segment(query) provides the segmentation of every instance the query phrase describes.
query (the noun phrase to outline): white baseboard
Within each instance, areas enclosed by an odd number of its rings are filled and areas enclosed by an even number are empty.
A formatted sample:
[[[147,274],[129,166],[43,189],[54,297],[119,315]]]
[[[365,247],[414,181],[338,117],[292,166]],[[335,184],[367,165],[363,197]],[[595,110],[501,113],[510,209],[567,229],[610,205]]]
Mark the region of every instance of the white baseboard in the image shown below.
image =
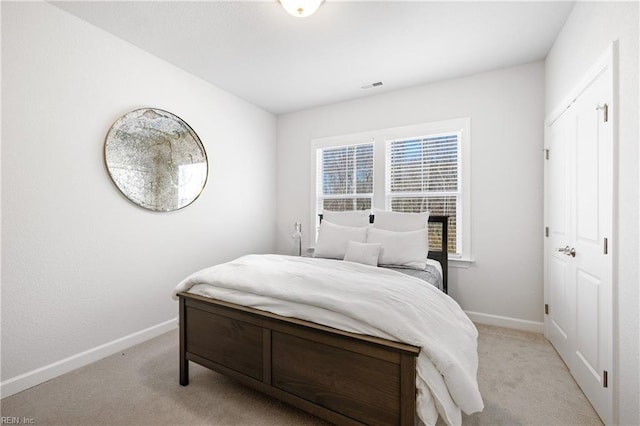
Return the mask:
[[[172,330],[177,326],[178,318],[173,319],[107,343],[48,365],[12,378],[4,381],[0,383],[0,397],[4,398],[45,382],[59,376],[128,348],[153,338]]]
[[[468,311],[464,311],[473,322],[487,325],[491,325],[520,330],[540,333],[544,333],[544,323],[507,317]]]

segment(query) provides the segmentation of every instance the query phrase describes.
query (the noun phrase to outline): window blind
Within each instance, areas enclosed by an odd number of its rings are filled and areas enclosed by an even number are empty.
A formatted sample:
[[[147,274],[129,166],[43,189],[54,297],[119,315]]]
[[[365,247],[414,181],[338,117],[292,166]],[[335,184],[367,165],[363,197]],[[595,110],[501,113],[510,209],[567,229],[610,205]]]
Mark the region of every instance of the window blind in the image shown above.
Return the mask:
[[[449,215],[449,234],[448,249],[450,253],[460,253],[459,230],[462,197],[461,188],[461,164],[460,159],[461,135],[458,131],[444,134],[417,137],[387,141],[386,164],[386,195],[387,209],[403,212],[418,212],[429,211],[431,215]],[[429,238],[436,243],[438,237],[434,235]]]
[[[344,146],[321,148],[317,150],[317,177],[316,182],[317,212],[319,213],[325,210],[340,211],[370,209],[373,195],[373,143],[360,144]]]

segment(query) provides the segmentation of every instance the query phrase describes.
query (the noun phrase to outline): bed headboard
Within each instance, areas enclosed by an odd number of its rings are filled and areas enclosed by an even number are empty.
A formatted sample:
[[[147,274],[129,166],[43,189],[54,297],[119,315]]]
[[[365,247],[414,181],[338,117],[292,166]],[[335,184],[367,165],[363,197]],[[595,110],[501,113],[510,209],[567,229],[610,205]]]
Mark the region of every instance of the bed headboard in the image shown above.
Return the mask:
[[[443,292],[448,294],[448,253],[447,249],[448,245],[448,216],[429,216],[428,221],[429,249],[428,257],[437,261],[441,264],[443,272]],[[369,222],[374,224],[374,215],[369,215]],[[323,215],[319,213],[320,222],[322,221]]]
[[[440,262],[443,272],[443,292],[448,293],[448,220],[448,216],[429,216],[428,223],[429,249],[428,257]]]

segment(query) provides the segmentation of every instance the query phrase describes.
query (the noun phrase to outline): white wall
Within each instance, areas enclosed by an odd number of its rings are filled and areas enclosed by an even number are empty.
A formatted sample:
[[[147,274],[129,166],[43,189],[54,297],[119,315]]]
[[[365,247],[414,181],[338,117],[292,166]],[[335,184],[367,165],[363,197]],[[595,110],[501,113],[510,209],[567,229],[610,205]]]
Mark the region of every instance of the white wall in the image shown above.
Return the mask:
[[[614,40],[619,40],[620,57],[619,62],[619,119],[618,172],[617,241],[614,245],[618,260],[617,275],[617,305],[613,312],[617,313],[618,355],[617,376],[619,403],[619,424],[632,425],[640,424],[640,410],[638,397],[640,393],[639,374],[640,353],[639,344],[638,288],[640,280],[638,268],[639,250],[638,177],[639,139],[639,95],[638,50],[639,4],[635,2],[605,2],[601,3],[577,2],[546,60],[545,104],[547,115],[573,90],[575,85]]]
[[[272,252],[274,248],[275,218],[276,117],[46,3],[2,3],[2,373],[3,387],[18,377],[27,383],[31,372],[45,378],[37,368],[56,370],[61,359],[71,365],[84,359],[67,359],[148,328],[169,323],[177,316],[177,303],[170,298],[173,287],[192,271],[250,252]],[[139,208],[125,199],[111,182],[103,161],[103,146],[106,133],[116,118],[133,109],[146,106],[162,108],[180,116],[198,133],[207,151],[210,169],[209,180],[200,198],[187,208],[173,213],[156,213]]]
[[[294,221],[303,221],[305,246],[309,244],[310,169],[309,152],[311,139],[462,117],[471,117],[471,169],[472,251],[475,262],[468,269],[450,268],[449,292],[465,310],[490,315],[473,318],[489,322],[494,315],[523,321],[510,325],[527,327],[531,325],[541,332],[543,297],[543,158],[544,66],[542,61],[525,65],[427,85],[284,115],[278,117],[277,156],[278,160],[277,247],[278,252],[293,254],[296,250],[290,237]]]

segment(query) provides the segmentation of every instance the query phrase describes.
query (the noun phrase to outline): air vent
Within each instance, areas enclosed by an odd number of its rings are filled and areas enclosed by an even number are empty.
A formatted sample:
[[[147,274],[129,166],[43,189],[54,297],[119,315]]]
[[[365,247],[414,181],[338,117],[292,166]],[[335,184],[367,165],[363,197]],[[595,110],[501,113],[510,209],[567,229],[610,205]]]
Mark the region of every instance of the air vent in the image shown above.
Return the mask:
[[[377,82],[369,83],[362,86],[360,87],[363,89],[367,89],[375,87],[378,87],[383,85],[383,82],[379,81]]]

